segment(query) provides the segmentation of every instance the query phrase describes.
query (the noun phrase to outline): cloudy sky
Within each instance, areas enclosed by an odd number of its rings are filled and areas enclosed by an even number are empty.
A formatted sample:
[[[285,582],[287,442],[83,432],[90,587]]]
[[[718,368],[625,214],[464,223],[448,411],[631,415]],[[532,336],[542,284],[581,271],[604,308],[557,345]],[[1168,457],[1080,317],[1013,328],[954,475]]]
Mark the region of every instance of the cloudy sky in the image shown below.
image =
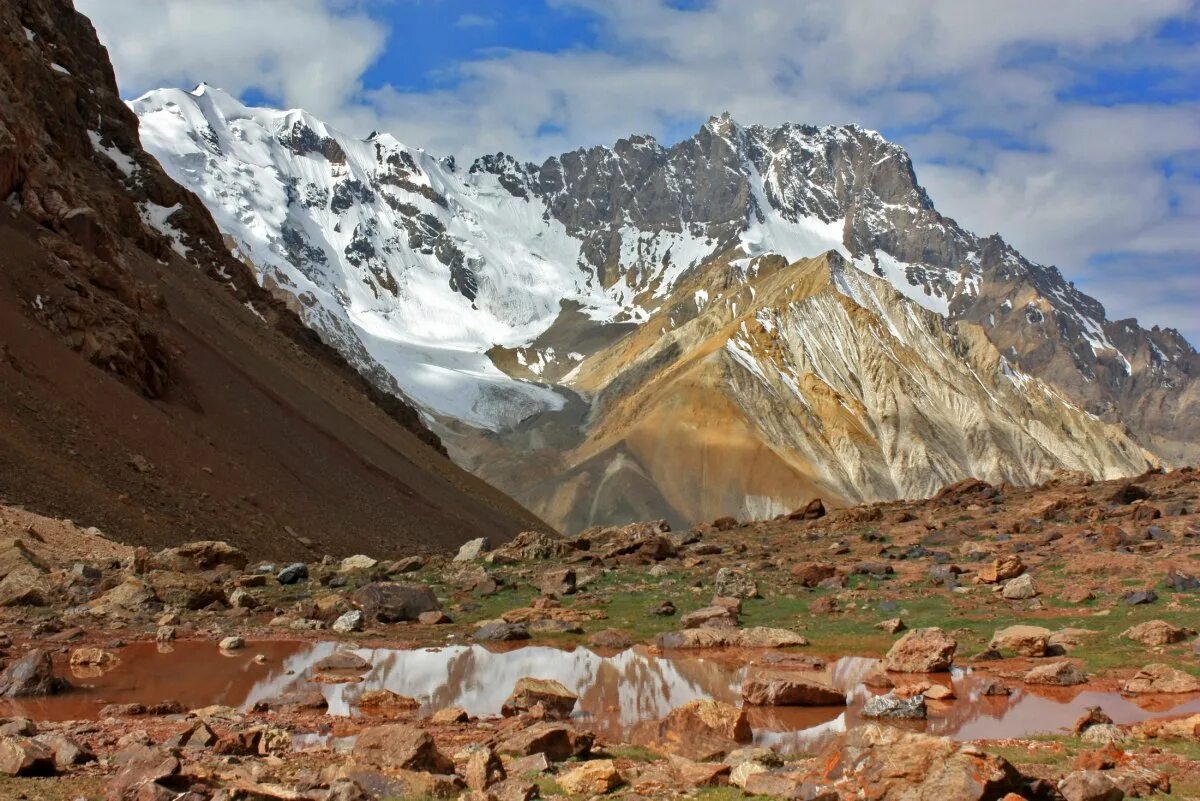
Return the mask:
[[[352,133],[387,130],[408,144],[463,157],[500,150],[533,160],[580,146],[606,144],[632,132],[650,133],[667,143],[689,135],[710,115],[728,110],[742,123],[860,123],[906,145],[938,209],[979,233],[999,232],[1035,262],[1052,263],[1105,304],[1112,318],[1135,316],[1144,324],[1174,325],[1200,345],[1200,0],[655,0],[77,0],[110,49],[123,92],[132,97],[150,88],[210,82],[255,103],[301,107]]]

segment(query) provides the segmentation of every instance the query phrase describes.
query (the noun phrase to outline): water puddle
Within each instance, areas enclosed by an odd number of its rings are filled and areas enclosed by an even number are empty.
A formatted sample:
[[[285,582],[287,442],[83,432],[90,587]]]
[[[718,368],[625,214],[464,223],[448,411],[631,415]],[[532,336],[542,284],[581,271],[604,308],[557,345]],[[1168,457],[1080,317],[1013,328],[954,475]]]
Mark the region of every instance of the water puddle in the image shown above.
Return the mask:
[[[211,642],[178,642],[169,652],[159,652],[153,643],[137,643],[120,651],[121,663],[100,676],[70,676],[75,690],[62,696],[1,704],[0,711],[48,720],[96,718],[104,704],[178,701],[189,708],[218,704],[244,708],[292,690],[318,688],[328,699],[330,715],[355,715],[357,699],[366,691],[385,689],[420,700],[426,713],[454,705],[474,715],[496,715],[518,679],[528,676],[558,680],[580,696],[575,713],[587,727],[616,740],[638,723],[659,718],[687,701],[704,697],[739,705],[741,683],[749,668],[739,656],[699,656],[685,653],[655,654],[638,647],[605,656],[582,647],[570,651],[536,645],[498,651],[475,645],[412,650],[353,649],[372,665],[359,683],[310,682],[316,663],[346,646],[333,643],[258,642],[232,655],[221,654]],[[1126,698],[1117,693],[1075,688],[1028,687],[1014,682],[1011,696],[985,696],[982,690],[992,679],[963,669],[935,679],[953,688],[959,700],[929,703],[929,720],[915,726],[929,733],[967,739],[1018,737],[1067,729],[1089,706],[1100,705],[1118,724],[1200,711],[1200,695]],[[862,724],[861,706],[873,692],[862,684],[863,677],[877,664],[875,659],[846,656],[811,674],[847,693],[847,707],[751,708],[750,719],[758,743],[789,752],[811,752],[848,727]]]

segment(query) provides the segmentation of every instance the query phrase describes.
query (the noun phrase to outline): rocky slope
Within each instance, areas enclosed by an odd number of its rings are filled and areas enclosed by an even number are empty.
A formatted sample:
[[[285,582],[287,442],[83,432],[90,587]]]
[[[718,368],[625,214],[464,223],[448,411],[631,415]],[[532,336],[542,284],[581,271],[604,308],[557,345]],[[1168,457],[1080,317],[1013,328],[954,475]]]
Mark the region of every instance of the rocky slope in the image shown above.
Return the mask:
[[[817,493],[839,503],[924,494],[948,480],[974,474],[992,480],[1035,481],[1064,466],[1106,477],[1140,471],[1153,459],[1197,459],[1200,356],[1176,333],[1105,320],[1103,308],[1050,269],[1028,261],[997,237],[975,237],[935,211],[902,148],[858,127],[743,127],[727,116],[710,119],[696,135],[668,148],[643,135],[527,165],[499,153],[465,167],[377,134],[358,141],[301,112],[248,108],[219,90],[202,85],[192,92],[160,89],[132,102],[146,148],[206,202],[235,252],[252,263],[261,281],[382,389],[406,393],[428,414],[457,461],[502,487],[562,528],[659,516],[685,523],[725,514],[747,517],[784,509]],[[807,260],[824,255],[827,279],[812,279]]]
[[[136,117],[120,101],[109,61],[89,22],[64,0],[20,0],[0,7],[0,198],[0,399],[0,492],[7,499],[103,528],[127,541],[164,544],[208,532],[263,554],[449,546],[487,530],[502,538],[541,523],[531,513],[452,464],[411,405],[368,382],[261,287],[243,262],[233,258],[202,201],[167,176],[139,142]]]

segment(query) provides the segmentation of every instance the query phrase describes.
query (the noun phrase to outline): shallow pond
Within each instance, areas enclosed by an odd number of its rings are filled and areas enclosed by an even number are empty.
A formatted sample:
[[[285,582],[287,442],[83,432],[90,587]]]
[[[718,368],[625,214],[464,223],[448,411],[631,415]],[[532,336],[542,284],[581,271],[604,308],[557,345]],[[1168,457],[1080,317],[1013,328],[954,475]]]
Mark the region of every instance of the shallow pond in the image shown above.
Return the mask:
[[[138,643],[120,650],[121,663],[99,675],[67,672],[75,689],[63,696],[8,703],[9,713],[54,720],[95,718],[105,704],[176,700],[190,708],[219,704],[244,708],[297,688],[317,688],[326,696],[330,715],[354,715],[356,700],[366,690],[385,689],[420,700],[424,712],[455,705],[475,715],[495,715],[519,678],[529,676],[558,680],[580,696],[575,713],[583,724],[616,740],[637,723],[665,716],[672,708],[699,697],[740,704],[740,685],[747,672],[744,653],[700,656],[683,652],[656,654],[639,646],[612,654],[534,646],[498,650],[472,645],[413,650],[352,648],[372,665],[358,683],[310,683],[314,665],[337,650],[351,650],[343,643],[255,642],[232,654],[221,653],[211,642],[178,642],[167,652],[150,643]],[[1004,738],[1059,731],[1070,726],[1089,706],[1099,705],[1118,723],[1131,723],[1154,717],[1200,712],[1200,695],[1131,698],[1082,688],[1027,687],[1015,681],[1011,696],[983,696],[982,689],[991,678],[965,669],[931,678],[953,688],[959,700],[929,703],[929,719],[918,727],[927,732],[963,739]],[[847,707],[751,708],[749,717],[758,743],[793,752],[812,752],[838,732],[862,722],[859,711],[872,692],[861,681],[877,660],[846,656],[811,674],[847,693]],[[253,660],[258,653],[267,658],[262,665]]]

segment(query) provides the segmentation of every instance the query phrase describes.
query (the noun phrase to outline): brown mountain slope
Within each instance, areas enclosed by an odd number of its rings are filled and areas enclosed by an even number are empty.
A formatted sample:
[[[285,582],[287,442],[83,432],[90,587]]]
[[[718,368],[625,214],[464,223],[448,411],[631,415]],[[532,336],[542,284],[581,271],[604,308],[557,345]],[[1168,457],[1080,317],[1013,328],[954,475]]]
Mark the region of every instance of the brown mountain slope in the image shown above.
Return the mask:
[[[135,118],[121,103],[105,52],[89,22],[65,0],[17,0],[0,5],[0,199],[0,350],[0,494],[7,501],[100,527],[124,541],[158,544],[218,536],[263,556],[281,557],[369,550],[379,554],[450,547],[477,535],[503,538],[543,523],[512,500],[451,464],[412,408],[377,392],[256,284],[245,266],[229,255],[208,213],[195,197],[171,181],[139,146]]]

